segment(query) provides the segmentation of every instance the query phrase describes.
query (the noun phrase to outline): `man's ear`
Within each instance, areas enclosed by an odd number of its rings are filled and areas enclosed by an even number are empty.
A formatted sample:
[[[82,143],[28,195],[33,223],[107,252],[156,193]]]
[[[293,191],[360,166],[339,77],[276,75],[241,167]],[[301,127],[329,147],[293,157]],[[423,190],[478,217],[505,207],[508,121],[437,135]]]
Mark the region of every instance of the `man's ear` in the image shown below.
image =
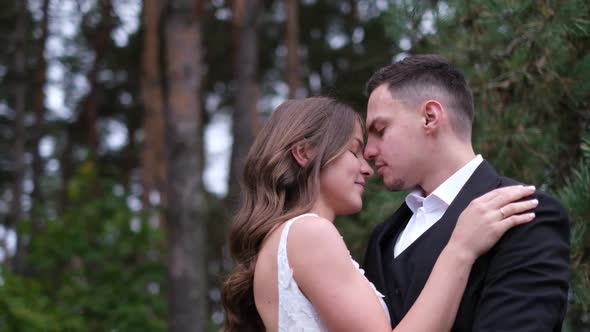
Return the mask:
[[[446,116],[446,112],[442,105],[438,101],[434,100],[428,100],[422,104],[422,112],[424,124],[424,128],[427,134],[431,134],[439,128],[442,122],[444,117]]]
[[[305,143],[298,143],[291,148],[291,153],[297,162],[301,167],[303,167],[308,163],[312,156],[312,152],[310,147],[309,144]]]

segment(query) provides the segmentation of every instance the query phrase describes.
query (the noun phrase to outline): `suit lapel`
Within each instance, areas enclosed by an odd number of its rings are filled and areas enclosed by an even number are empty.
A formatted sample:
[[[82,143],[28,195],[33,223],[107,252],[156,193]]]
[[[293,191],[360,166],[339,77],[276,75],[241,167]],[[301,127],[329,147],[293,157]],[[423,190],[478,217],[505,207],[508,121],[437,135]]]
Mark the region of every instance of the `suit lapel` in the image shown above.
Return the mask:
[[[478,167],[460,191],[439,221],[437,222],[441,227],[437,229],[437,233],[441,235],[436,237],[440,240],[439,245],[441,250],[447,243],[461,213],[470,203],[474,199],[492,190],[498,186],[500,182],[500,178],[488,162],[484,160]],[[431,253],[438,258],[440,251]]]
[[[414,252],[413,256],[407,267],[410,271],[414,271],[410,284],[409,289],[404,301],[404,306],[405,310],[409,310],[409,308],[414,302],[424,286],[441,251],[446,246],[455,227],[459,216],[472,200],[493,189],[498,187],[500,179],[489,163],[483,161],[475,171],[458,194],[439,221],[426,232],[433,232],[429,237],[428,250],[422,250],[418,252]],[[475,271],[478,269],[477,263],[472,270]]]
[[[397,211],[385,221],[383,230],[378,235],[375,242],[377,247],[374,249],[375,259],[374,265],[376,272],[372,279],[374,281],[376,287],[382,292],[387,293],[394,281],[390,280],[385,281],[385,276],[386,274],[384,270],[389,268],[393,262],[385,257],[391,256],[385,254],[387,250],[393,250],[393,244],[395,240],[395,236],[399,233],[401,227],[405,225],[412,215],[412,212],[404,202]],[[391,306],[390,297],[386,296],[385,300],[389,306]]]
[[[500,178],[493,168],[485,159],[478,167],[460,191],[447,210],[447,212],[455,210],[462,212],[472,200],[498,187],[500,182]],[[442,217],[445,218],[446,214]]]

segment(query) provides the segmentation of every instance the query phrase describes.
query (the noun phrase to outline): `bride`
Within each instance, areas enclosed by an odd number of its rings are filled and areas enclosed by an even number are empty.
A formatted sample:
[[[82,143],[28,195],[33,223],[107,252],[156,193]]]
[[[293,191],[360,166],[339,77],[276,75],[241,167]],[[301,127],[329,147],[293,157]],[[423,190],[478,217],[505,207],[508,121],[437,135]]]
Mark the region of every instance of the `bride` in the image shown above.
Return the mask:
[[[235,267],[223,286],[223,301],[226,317],[224,331],[392,331],[387,309],[381,295],[364,276],[363,271],[351,257],[341,236],[333,223],[336,216],[357,213],[361,208],[366,178],[374,172],[363,157],[364,136],[361,117],[349,107],[331,98],[316,97],[302,100],[288,100],[278,107],[256,139],[247,156],[243,175],[241,204],[231,226],[230,245]],[[530,187],[514,186],[495,190],[473,201],[461,215],[451,238],[439,257],[423,291],[410,311],[393,331],[450,331],[471,269],[476,258],[488,250],[510,227],[533,220],[533,213],[520,214],[535,207],[535,201],[517,201],[533,193]]]

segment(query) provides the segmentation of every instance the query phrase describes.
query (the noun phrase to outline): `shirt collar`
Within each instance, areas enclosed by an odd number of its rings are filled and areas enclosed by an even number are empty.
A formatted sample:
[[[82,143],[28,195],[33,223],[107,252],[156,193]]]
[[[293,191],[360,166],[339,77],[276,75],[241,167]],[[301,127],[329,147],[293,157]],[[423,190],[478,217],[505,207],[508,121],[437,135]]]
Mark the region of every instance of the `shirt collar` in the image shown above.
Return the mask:
[[[405,202],[413,213],[417,213],[416,212],[423,204],[425,198],[423,197],[421,188],[420,190],[419,188],[412,190],[406,197]]]
[[[472,175],[483,160],[482,155],[478,155],[447,179],[428,196],[424,197],[421,189],[418,188],[411,191],[406,198],[406,203],[413,213],[424,204],[426,210],[432,210],[432,209],[440,206],[445,208],[449,206],[458,194],[461,189]]]

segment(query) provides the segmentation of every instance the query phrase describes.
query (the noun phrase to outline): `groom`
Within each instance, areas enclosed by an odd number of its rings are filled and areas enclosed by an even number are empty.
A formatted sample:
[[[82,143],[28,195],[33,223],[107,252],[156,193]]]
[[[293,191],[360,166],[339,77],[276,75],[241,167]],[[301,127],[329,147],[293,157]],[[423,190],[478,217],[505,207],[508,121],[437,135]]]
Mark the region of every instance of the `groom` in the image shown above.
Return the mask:
[[[364,156],[373,162],[386,187],[391,191],[412,190],[401,207],[372,233],[365,258],[366,275],[386,297],[393,326],[397,325],[417,299],[441,251],[448,241],[460,214],[473,199],[495,188],[516,184],[515,180],[498,175],[487,161],[474,153],[471,142],[474,109],[471,91],[462,74],[442,57],[434,55],[412,56],[378,70],[367,83],[369,97],[367,115],[368,138]],[[490,251],[475,262],[452,331],[516,331],[521,332],[560,331],[566,308],[569,276],[569,224],[566,212],[555,199],[538,191],[535,195],[539,202],[535,220],[510,230]]]

